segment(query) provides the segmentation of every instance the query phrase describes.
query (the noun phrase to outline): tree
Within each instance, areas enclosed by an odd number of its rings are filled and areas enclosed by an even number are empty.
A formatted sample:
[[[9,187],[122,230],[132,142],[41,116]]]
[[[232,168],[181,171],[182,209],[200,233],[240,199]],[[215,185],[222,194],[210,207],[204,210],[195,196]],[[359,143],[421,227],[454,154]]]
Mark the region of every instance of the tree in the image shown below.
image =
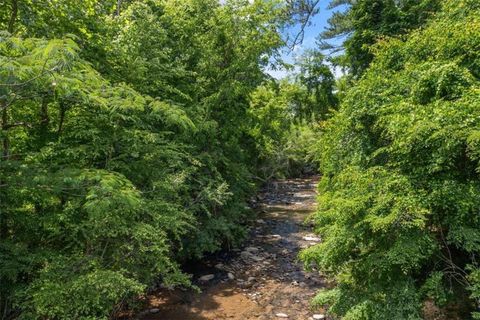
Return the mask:
[[[392,38],[381,41],[374,47],[375,57],[361,79],[350,89],[342,102],[339,110],[325,125],[320,144],[322,179],[320,190],[319,209],[312,218],[323,237],[322,243],[303,251],[302,256],[307,266],[315,263],[324,271],[335,277],[337,284],[335,289],[320,293],[315,300],[318,305],[329,304],[331,313],[346,319],[421,319],[424,300],[434,301],[438,308],[465,299],[471,312],[478,308],[478,243],[480,227],[478,217],[480,184],[478,174],[478,93],[480,82],[478,67],[480,36],[478,29],[480,18],[478,1],[444,1],[442,11],[423,28],[411,32],[404,40]]]
[[[368,67],[373,58],[372,47],[379,40],[386,37],[401,36],[416,28],[422,26],[439,8],[440,2],[436,0],[424,0],[420,1],[402,0],[398,1],[390,0],[362,0],[358,1],[344,0],[330,2],[329,9],[341,8],[329,18],[329,28],[320,34],[319,39],[323,49],[333,49],[337,52],[343,50],[343,54],[333,56],[332,60],[341,66],[349,69],[349,74],[355,78],[360,77]],[[340,47],[334,47],[327,42],[333,38],[345,39]]]
[[[302,117],[307,119],[312,118],[319,120],[325,120],[328,116],[330,110],[336,107],[337,101],[334,94],[335,82],[334,76],[329,66],[325,63],[324,56],[318,51],[307,51],[301,58],[299,63],[300,71],[297,76],[297,80],[301,85],[305,87],[308,95],[307,100],[303,103],[303,108],[300,112]]]
[[[0,92],[2,156],[0,164],[0,312],[3,318],[44,319],[108,319],[156,283],[189,286],[188,276],[179,270],[183,261],[238,244],[246,233],[245,222],[250,215],[245,202],[255,189],[255,159],[258,151],[249,130],[257,124],[246,121],[251,93],[267,78],[263,69],[284,43],[280,32],[283,26],[296,20],[290,16],[306,9],[277,1],[229,1],[223,4],[216,0],[82,1],[62,0],[40,1],[13,0],[0,8],[0,28],[8,30],[0,35]]]

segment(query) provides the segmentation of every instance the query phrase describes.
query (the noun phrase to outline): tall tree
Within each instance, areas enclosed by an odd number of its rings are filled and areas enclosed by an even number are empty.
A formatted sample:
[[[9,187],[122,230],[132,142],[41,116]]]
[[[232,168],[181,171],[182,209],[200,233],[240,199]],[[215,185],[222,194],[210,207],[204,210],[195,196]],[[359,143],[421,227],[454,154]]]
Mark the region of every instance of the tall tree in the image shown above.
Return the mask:
[[[405,0],[361,0],[357,1],[345,0],[335,0],[330,2],[329,9],[338,9],[329,20],[329,27],[319,35],[319,40],[323,49],[332,49],[336,52],[341,51],[342,55],[337,55],[333,59],[336,63],[348,69],[351,76],[357,78],[361,76],[373,59],[372,46],[379,40],[386,37],[399,36],[403,35],[414,29],[419,27],[438,10],[441,2],[437,0],[423,0],[419,1]],[[343,43],[339,46],[333,46],[328,42],[335,38]]]
[[[324,120],[328,117],[330,110],[336,107],[337,101],[334,94],[335,82],[335,78],[330,68],[326,63],[324,55],[319,51],[315,50],[305,51],[298,64],[300,68],[297,78],[298,83],[307,89],[307,95],[303,104],[301,104],[302,109],[300,112],[302,117],[309,119]]]

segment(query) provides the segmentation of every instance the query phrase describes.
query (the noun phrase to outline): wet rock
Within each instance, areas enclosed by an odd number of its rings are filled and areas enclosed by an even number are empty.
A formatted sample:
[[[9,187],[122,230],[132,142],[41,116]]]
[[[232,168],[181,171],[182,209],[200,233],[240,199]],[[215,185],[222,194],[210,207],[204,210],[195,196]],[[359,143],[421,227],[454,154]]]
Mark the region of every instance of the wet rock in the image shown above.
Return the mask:
[[[211,280],[215,278],[215,275],[213,274],[209,274],[207,275],[206,275],[199,277],[199,281],[206,282]]]

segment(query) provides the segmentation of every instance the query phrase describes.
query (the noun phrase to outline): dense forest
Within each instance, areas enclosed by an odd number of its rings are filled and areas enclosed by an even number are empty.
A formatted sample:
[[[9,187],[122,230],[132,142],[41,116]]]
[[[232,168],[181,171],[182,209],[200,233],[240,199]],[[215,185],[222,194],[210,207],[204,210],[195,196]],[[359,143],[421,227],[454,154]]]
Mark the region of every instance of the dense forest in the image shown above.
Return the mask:
[[[139,297],[153,287],[196,289],[183,265],[212,253],[241,246],[255,213],[250,204],[257,189],[274,179],[317,172],[321,175],[317,210],[308,218],[323,241],[298,253],[306,269],[316,269],[335,284],[312,299],[312,307],[326,307],[332,320],[425,319],[426,306],[461,319],[480,319],[480,132],[480,2],[476,0],[331,0],[328,7],[334,11],[325,30],[318,30],[317,48],[305,51],[293,66],[283,60],[282,53],[301,45],[304,29],[317,12],[318,0],[82,0],[0,0],[0,319],[114,319],[124,308],[136,309]],[[269,75],[269,69],[291,68],[290,76],[278,80]],[[335,76],[333,65],[344,72]]]

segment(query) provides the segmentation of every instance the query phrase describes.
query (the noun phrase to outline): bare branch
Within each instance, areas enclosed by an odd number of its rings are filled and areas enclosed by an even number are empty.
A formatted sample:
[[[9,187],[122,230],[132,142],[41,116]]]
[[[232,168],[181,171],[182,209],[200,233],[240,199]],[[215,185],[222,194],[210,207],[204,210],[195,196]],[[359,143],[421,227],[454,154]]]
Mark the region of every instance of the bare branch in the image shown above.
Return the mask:
[[[306,27],[311,23],[311,19],[318,11],[317,7],[321,0],[289,0],[288,3],[291,13],[292,17],[298,16],[298,18],[293,20],[300,23],[300,30],[295,36],[292,42],[286,44],[289,49],[292,50],[298,45],[302,43],[304,39],[305,31]]]

